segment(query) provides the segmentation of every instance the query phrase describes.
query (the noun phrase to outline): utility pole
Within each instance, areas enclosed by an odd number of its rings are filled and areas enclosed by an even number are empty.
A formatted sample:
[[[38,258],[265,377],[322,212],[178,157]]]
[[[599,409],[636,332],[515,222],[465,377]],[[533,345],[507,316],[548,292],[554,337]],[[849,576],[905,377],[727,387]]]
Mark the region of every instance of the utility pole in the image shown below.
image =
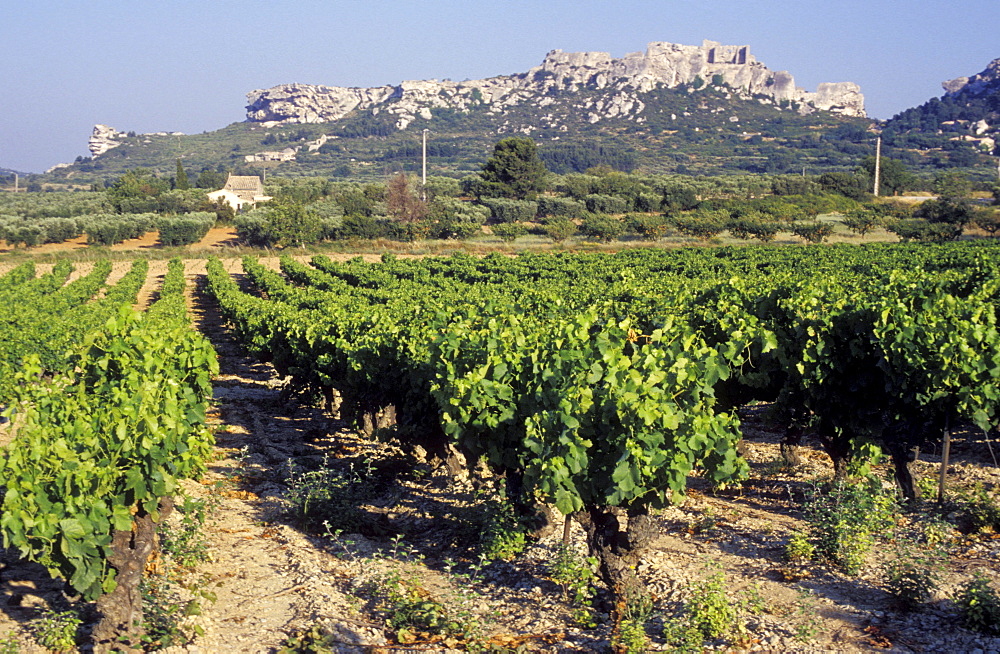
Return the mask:
[[[425,128],[422,133],[423,137],[422,146],[422,201],[426,202],[427,199],[426,194],[427,170],[427,136],[429,130]]]
[[[16,194],[19,190],[19,174],[15,172],[15,187],[14,191]]]
[[[880,174],[881,144],[881,135],[879,135],[877,139],[877,144],[874,175],[874,185],[873,194],[877,197],[879,196]]]

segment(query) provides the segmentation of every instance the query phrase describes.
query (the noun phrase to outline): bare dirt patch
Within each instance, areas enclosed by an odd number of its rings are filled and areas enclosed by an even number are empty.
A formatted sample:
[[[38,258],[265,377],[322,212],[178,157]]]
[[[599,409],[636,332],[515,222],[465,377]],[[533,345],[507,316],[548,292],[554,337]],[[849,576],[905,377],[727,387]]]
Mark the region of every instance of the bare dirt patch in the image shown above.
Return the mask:
[[[200,250],[221,250],[239,245],[235,229],[231,227],[213,227],[199,242],[185,247],[185,249],[193,251]],[[88,249],[86,234],[60,243],[49,243],[27,248],[19,248],[22,253],[33,255],[55,254]],[[111,246],[110,250],[115,252],[140,251],[162,247],[159,242],[158,232],[149,232],[136,239],[130,239]],[[0,254],[14,252],[18,250],[0,239]],[[6,269],[4,262],[0,262],[0,272]]]

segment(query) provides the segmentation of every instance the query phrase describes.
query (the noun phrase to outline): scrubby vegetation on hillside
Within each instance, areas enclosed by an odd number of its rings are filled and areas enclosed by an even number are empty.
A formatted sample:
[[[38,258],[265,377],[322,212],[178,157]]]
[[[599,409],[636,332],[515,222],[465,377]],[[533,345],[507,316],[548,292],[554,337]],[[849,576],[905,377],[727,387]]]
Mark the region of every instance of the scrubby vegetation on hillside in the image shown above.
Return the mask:
[[[170,177],[137,167],[92,192],[0,194],[0,239],[15,247],[60,242],[86,234],[89,244],[110,245],[157,230],[164,245],[182,245],[198,241],[214,223],[233,226],[243,244],[254,247],[302,246],[323,241],[386,239],[396,241],[459,240],[490,235],[509,243],[529,233],[561,242],[572,236],[603,243],[625,238],[653,241],[674,235],[706,241],[727,232],[732,239],[769,242],[782,232],[808,242],[823,242],[833,233],[833,225],[816,218],[835,214],[845,229],[862,237],[881,227],[904,240],[931,241],[954,240],[974,226],[991,236],[997,234],[1000,217],[982,191],[997,193],[996,189],[954,170],[937,173],[932,180],[918,177],[900,160],[882,157],[879,188],[889,196],[915,190],[934,194],[936,199],[921,203],[904,203],[872,195],[875,160],[867,156],[852,170],[811,176],[754,174],[706,176],[625,172],[603,163],[580,172],[557,174],[546,169],[545,150],[526,137],[501,138],[478,171],[459,178],[432,174],[425,185],[417,176],[399,173],[370,182],[344,180],[336,177],[269,177],[264,190],[273,200],[236,214],[228,204],[209,202],[205,188],[180,188],[194,178],[198,184],[220,183],[221,175],[187,173],[179,164]]]

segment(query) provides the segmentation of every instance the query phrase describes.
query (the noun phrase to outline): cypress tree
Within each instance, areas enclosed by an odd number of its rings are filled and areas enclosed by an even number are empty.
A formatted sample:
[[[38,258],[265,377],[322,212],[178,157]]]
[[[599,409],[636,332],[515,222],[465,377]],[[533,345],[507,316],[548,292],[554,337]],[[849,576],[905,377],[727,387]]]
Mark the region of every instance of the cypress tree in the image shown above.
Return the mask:
[[[175,188],[179,190],[186,190],[190,189],[190,184],[188,177],[180,159],[176,159],[176,167]]]

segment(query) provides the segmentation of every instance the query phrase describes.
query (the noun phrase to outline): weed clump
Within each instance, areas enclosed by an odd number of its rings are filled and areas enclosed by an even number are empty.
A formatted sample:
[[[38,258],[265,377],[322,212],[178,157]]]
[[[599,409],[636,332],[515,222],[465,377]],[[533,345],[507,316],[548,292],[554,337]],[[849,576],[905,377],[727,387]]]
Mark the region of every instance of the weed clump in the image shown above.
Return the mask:
[[[968,629],[989,634],[1000,635],[1000,597],[990,585],[988,578],[981,575],[977,575],[964,586],[957,596],[956,601],[962,616],[963,623]]]
[[[67,652],[76,650],[78,638],[78,632],[82,624],[82,618],[73,610],[59,612],[52,610],[46,610],[40,618],[31,625],[34,637],[37,643],[48,650],[56,652]]]
[[[593,628],[596,624],[592,603],[596,593],[595,584],[597,577],[597,559],[593,557],[585,557],[578,553],[570,543],[560,542],[549,570],[549,577],[561,586],[563,591],[563,599],[573,607],[573,617],[575,622],[582,627]]]
[[[666,642],[677,652],[702,652],[706,641],[738,636],[744,627],[741,617],[742,607],[738,598],[732,597],[724,572],[718,570],[692,586],[689,599],[685,602],[680,613],[672,618],[665,619],[663,635]]]
[[[387,625],[399,644],[432,643],[441,643],[448,647],[457,647],[460,643],[478,642],[481,638],[481,628],[475,615],[468,611],[457,608],[453,603],[437,598],[416,579],[406,576],[398,570],[393,570],[375,579],[371,586]]]
[[[295,516],[307,529],[316,530],[326,529],[330,531],[353,533],[365,524],[366,515],[361,506],[375,498],[378,482],[373,468],[367,460],[358,466],[352,465],[346,472],[329,466],[325,457],[322,466],[312,470],[302,470],[289,459],[288,491],[285,495]]]
[[[930,600],[938,587],[940,562],[932,553],[919,552],[906,549],[902,549],[895,560],[887,566],[887,589],[899,608],[910,611],[915,610]]]
[[[898,506],[895,496],[885,491],[877,478],[869,477],[859,482],[834,484],[827,492],[815,491],[808,497],[804,507],[805,518],[809,525],[809,541],[815,549],[815,554],[836,563],[848,574],[855,575],[859,573],[875,540],[874,535],[888,530],[894,523]]]
[[[959,503],[961,507],[961,512],[968,531],[972,533],[981,532],[1000,532],[1000,503],[981,483],[977,483],[961,496]]]
[[[485,502],[485,517],[480,534],[480,551],[489,560],[498,560],[510,561],[523,552],[527,546],[527,530],[517,516],[514,506],[506,497],[505,493],[501,492],[493,496],[487,498]]]

